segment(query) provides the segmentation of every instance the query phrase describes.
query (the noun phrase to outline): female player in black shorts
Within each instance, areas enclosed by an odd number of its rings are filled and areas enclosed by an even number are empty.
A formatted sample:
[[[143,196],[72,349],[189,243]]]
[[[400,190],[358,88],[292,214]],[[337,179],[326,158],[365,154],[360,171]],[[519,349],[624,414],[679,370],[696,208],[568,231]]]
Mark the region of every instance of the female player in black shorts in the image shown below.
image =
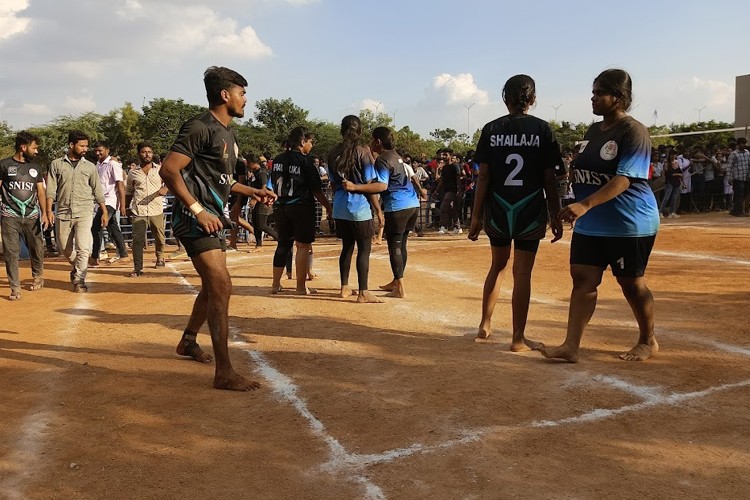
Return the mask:
[[[296,293],[304,295],[311,293],[305,283],[308,272],[309,256],[315,236],[315,222],[316,218],[315,198],[325,207],[328,214],[332,212],[331,206],[322,191],[322,186],[319,174],[310,157],[305,154],[309,149],[312,138],[305,127],[296,127],[290,132],[287,142],[289,149],[274,158],[268,186],[279,196],[274,205],[274,216],[278,234],[278,244],[273,261],[273,276],[272,293],[278,293],[282,288],[280,282],[288,256],[296,240],[297,252],[296,257],[297,279]]]
[[[500,289],[500,275],[507,265],[512,241],[515,246],[513,268],[514,285],[512,299],[513,327],[511,351],[539,349],[543,344],[526,339],[524,335],[531,293],[531,275],[539,242],[545,235],[548,210],[551,215],[551,227],[555,242],[562,237],[562,226],[558,218],[560,206],[554,172],[562,163],[559,146],[548,123],[527,113],[535,101],[535,81],[527,75],[516,75],[507,81],[503,90],[503,98],[509,114],[484,125],[474,159],[480,165],[476,187],[469,239],[476,241],[483,226],[490,239],[492,255],[492,263],[484,284],[481,321],[477,337],[483,339],[491,335],[491,319]]]

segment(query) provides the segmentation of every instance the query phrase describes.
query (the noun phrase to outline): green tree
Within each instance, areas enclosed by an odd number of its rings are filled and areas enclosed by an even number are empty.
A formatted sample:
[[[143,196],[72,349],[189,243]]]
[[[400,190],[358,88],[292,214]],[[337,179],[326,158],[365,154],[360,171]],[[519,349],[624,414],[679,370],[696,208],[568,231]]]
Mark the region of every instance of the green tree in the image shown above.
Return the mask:
[[[163,156],[169,149],[176,138],[183,123],[192,117],[206,110],[206,107],[184,103],[183,99],[174,100],[162,98],[158,98],[150,101],[143,109],[143,114],[140,120],[140,129],[142,138],[153,144],[154,152]]]
[[[62,156],[68,148],[68,135],[70,130],[80,130],[89,136],[91,144],[99,140],[105,139],[100,129],[103,116],[93,112],[89,112],[79,115],[64,115],[54,119],[49,123],[38,127],[34,127],[29,130],[39,136],[41,141],[39,156],[37,158],[40,163],[47,164],[54,159]],[[93,150],[88,155],[88,159],[94,159]]]
[[[309,124],[310,129],[315,135],[315,142],[310,154],[326,159],[328,155],[335,145],[341,141],[340,126],[330,122],[316,120]]]
[[[15,154],[15,136],[16,132],[10,128],[6,121],[2,121],[0,124],[0,158],[6,158]]]
[[[103,117],[100,127],[102,134],[106,139],[110,146],[111,154],[120,156],[123,162],[137,158],[136,145],[141,140],[140,129],[141,114],[134,109],[131,103],[126,102],[124,106],[118,109],[111,111]]]
[[[281,100],[273,98],[268,98],[258,101],[256,104],[255,120],[266,130],[273,144],[275,144],[274,150],[279,151],[291,129],[297,126],[308,126],[308,111],[294,104],[291,98]]]
[[[583,140],[584,134],[590,125],[585,123],[574,124],[571,122],[563,121],[559,123],[553,120],[548,123],[552,129],[559,144],[563,152],[572,150],[577,143]]]
[[[714,148],[726,145],[728,141],[734,137],[734,132],[719,132],[721,133],[695,134],[670,137],[666,139],[671,139],[670,144],[676,144],[681,147],[689,150],[697,146],[705,148]],[[707,122],[696,122],[688,124],[672,124],[669,126],[670,134],[679,133],[705,131],[725,129],[734,127],[734,124],[712,120]]]

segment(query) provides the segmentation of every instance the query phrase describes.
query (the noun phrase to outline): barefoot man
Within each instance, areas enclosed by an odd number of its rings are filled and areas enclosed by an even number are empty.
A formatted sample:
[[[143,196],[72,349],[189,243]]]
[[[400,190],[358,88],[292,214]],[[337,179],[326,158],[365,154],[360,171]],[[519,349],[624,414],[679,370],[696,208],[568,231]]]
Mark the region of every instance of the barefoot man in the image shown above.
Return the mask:
[[[210,109],[189,120],[183,125],[160,170],[160,174],[170,192],[174,193],[176,200],[173,208],[172,225],[175,236],[180,240],[201,278],[201,290],[195,300],[189,321],[176,350],[178,354],[191,357],[200,362],[210,362],[214,359],[198,346],[196,336],[203,323],[207,320],[216,359],[215,375],[213,386],[218,389],[245,391],[258,388],[260,384],[246,379],[235,372],[230,363],[228,348],[228,306],[231,293],[231,281],[226,264],[226,248],[225,231],[232,225],[223,215],[223,207],[227,202],[230,191],[249,196],[256,195],[266,202],[272,202],[276,195],[264,189],[257,190],[232,181],[232,173],[237,161],[238,148],[233,130],[228,127],[234,117],[243,117],[247,100],[245,88],[248,83],[241,75],[230,69],[221,67],[209,67],[203,75]]]

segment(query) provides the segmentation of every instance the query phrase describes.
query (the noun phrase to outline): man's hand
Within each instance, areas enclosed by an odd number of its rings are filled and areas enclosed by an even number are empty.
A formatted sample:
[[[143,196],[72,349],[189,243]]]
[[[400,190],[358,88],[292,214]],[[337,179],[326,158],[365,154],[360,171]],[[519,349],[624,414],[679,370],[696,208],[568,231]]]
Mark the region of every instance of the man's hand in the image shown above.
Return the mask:
[[[345,179],[344,178],[341,182],[341,187],[347,192],[355,192],[356,186],[356,184],[349,181]]]
[[[102,211],[101,226],[103,228],[105,228],[108,226],[109,220],[109,215],[107,210]]]
[[[271,205],[278,199],[278,195],[272,191],[265,188],[258,189],[257,196],[261,198],[262,202],[267,205]]]
[[[468,239],[473,241],[477,241],[482,228],[482,224],[481,220],[477,217],[472,217],[472,220],[468,234]]]
[[[55,221],[55,217],[54,212],[50,210],[46,212],[48,222],[51,227],[53,225]]]
[[[552,217],[550,223],[550,227],[553,234],[553,238],[550,243],[553,243],[561,239],[563,235],[563,230],[562,221],[557,217]]]
[[[216,233],[223,229],[223,225],[218,217],[214,215],[205,209],[196,215],[196,219],[198,223],[203,230],[207,234],[211,234]]]
[[[48,214],[46,213],[42,213],[41,216],[41,224],[42,230],[46,230],[52,225],[49,221]]]

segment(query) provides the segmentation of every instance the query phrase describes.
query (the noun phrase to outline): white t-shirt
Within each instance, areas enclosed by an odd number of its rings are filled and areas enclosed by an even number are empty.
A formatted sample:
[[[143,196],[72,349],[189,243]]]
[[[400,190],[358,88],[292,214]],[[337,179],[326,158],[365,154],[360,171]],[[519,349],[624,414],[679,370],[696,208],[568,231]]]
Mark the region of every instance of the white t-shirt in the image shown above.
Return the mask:
[[[96,164],[100,181],[104,192],[105,204],[117,209],[117,194],[116,183],[124,181],[122,165],[114,161],[109,156],[103,161]]]

